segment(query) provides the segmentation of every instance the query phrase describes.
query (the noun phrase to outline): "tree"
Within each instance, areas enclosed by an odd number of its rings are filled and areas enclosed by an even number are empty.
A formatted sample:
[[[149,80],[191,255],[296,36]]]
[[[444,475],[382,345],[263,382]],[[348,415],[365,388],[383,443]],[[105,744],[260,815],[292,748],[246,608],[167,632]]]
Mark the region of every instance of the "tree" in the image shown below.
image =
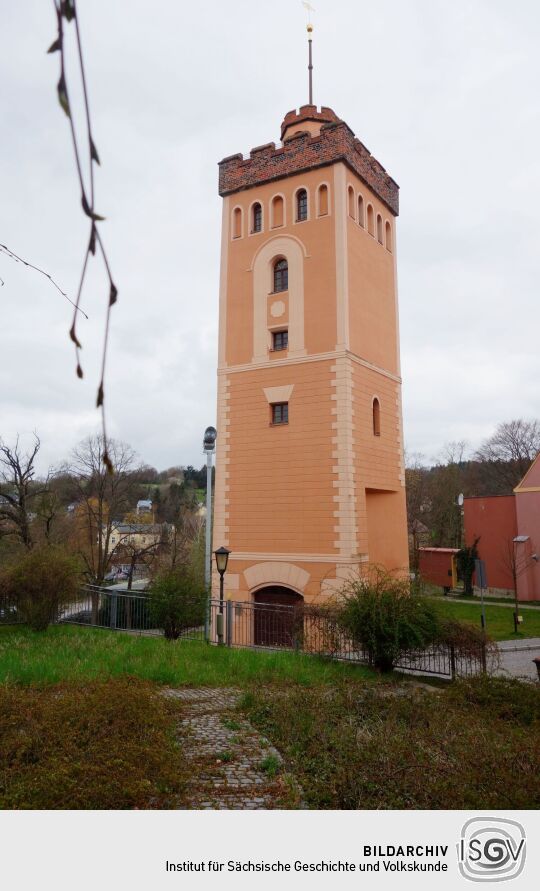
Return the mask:
[[[430,507],[428,483],[429,479],[428,471],[425,465],[423,455],[415,454],[406,456],[406,497],[407,517],[409,536],[409,557],[411,570],[417,574],[419,566],[419,554],[418,549],[420,545],[421,530],[425,524],[424,512]]]
[[[475,455],[478,460],[487,464],[489,471],[494,483],[493,487],[493,494],[505,492],[510,493],[523,477],[540,450],[540,421],[536,420],[528,421],[518,419],[507,422],[500,423],[497,427],[494,434],[484,442]]]
[[[32,548],[34,541],[31,528],[34,504],[48,492],[47,483],[41,484],[35,481],[35,460],[41,445],[39,437],[34,433],[34,443],[27,452],[22,452],[18,436],[13,448],[0,440],[0,535],[13,536],[28,550]]]
[[[73,499],[76,503],[72,534],[73,545],[83,557],[88,578],[95,584],[102,584],[109,568],[115,550],[111,545],[113,523],[126,514],[137,495],[141,479],[140,465],[136,462],[136,455],[129,445],[115,440],[107,440],[107,455],[112,464],[112,473],[107,469],[104,438],[99,435],[89,437],[73,450],[70,461],[66,469],[73,478]]]
[[[149,592],[149,608],[152,619],[158,626],[164,630],[165,637],[170,640],[176,640],[185,630],[203,625],[205,618],[207,602],[207,591],[190,564],[183,563],[164,570],[158,574]]]
[[[473,589],[472,581],[475,568],[475,562],[479,557],[478,548],[477,548],[480,537],[476,538],[471,546],[461,548],[457,553],[456,557],[458,572],[464,583],[464,593],[470,595],[474,594]]]

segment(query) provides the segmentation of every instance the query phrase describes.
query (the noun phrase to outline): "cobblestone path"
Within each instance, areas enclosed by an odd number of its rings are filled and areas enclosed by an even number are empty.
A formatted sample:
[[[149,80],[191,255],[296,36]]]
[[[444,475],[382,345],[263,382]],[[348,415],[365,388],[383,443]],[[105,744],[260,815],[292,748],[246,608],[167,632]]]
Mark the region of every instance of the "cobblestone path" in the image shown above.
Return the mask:
[[[235,710],[241,695],[241,691],[230,688],[192,688],[175,689],[169,688],[164,691],[164,695],[181,701],[184,706],[179,732],[186,756],[194,764],[188,807],[195,809],[218,809],[239,810],[301,807],[301,793],[294,779],[283,771],[281,754]]]

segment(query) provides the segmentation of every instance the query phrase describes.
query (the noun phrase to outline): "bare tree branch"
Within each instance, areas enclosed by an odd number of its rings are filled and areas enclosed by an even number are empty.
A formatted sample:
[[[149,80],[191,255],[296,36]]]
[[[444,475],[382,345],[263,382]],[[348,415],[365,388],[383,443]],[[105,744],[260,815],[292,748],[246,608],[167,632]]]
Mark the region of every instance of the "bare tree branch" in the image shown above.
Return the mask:
[[[20,262],[27,267],[32,269],[40,273],[46,277],[66,300],[79,312],[87,319],[90,317],[77,305],[71,299],[67,294],[57,283],[49,273],[19,256],[7,246],[4,244],[0,243],[0,252],[4,254],[16,262]],[[3,286],[5,282],[1,279],[0,279]]]

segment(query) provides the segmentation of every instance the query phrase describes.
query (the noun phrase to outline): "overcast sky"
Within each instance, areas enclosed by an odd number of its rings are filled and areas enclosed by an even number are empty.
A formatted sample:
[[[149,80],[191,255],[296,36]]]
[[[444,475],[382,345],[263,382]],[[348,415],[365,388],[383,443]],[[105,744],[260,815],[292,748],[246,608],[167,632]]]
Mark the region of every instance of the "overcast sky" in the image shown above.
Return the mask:
[[[540,417],[540,302],[539,298],[540,194],[540,6],[532,0],[387,0],[383,3],[314,0],[314,99],[335,109],[401,186],[398,250],[405,439],[407,450],[433,458],[447,441],[466,440],[472,450],[504,419]],[[160,468],[178,464],[202,465],[201,433],[215,421],[218,292],[221,201],[217,193],[217,162],[224,156],[279,138],[279,124],[287,111],[307,101],[305,13],[299,0],[207,2],[120,0],[78,0],[96,142],[103,163],[97,174],[97,210],[108,218],[101,226],[120,296],[113,313],[106,395],[110,434],[131,444],[143,460]],[[88,228],[82,214],[67,121],[56,101],[59,56],[44,54],[56,34],[52,1],[27,0],[4,5],[2,13],[0,187],[0,242],[49,271],[71,296],[75,294]],[[40,471],[61,461],[81,438],[100,429],[94,405],[108,286],[96,259],[82,305],[91,319],[80,321],[85,381],[76,380],[74,356],[68,337],[72,309],[44,278],[1,256],[0,435],[7,441],[36,429],[42,440]]]

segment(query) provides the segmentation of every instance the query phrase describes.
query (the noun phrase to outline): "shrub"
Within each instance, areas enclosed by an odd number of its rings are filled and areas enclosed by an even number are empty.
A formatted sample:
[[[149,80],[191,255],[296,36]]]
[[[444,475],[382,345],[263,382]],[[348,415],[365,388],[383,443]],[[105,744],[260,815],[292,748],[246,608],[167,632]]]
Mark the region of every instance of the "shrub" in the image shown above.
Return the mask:
[[[45,630],[51,622],[57,618],[60,609],[76,598],[77,592],[81,582],[81,570],[77,560],[58,547],[43,546],[30,551],[4,574],[2,588],[10,602],[16,606],[18,617],[28,624],[35,631]]]
[[[199,627],[204,623],[208,597],[207,590],[198,578],[196,573],[189,564],[181,564],[165,570],[158,574],[149,593],[149,610],[152,621],[159,627],[163,629],[167,639],[177,639],[186,629]]]
[[[380,567],[373,567],[366,576],[347,583],[341,591],[340,622],[350,635],[354,643],[363,647],[367,652],[371,663],[382,672],[391,671],[401,655],[410,650],[425,648],[437,639],[439,628],[437,614],[431,602],[411,591],[408,579],[396,578]]]

